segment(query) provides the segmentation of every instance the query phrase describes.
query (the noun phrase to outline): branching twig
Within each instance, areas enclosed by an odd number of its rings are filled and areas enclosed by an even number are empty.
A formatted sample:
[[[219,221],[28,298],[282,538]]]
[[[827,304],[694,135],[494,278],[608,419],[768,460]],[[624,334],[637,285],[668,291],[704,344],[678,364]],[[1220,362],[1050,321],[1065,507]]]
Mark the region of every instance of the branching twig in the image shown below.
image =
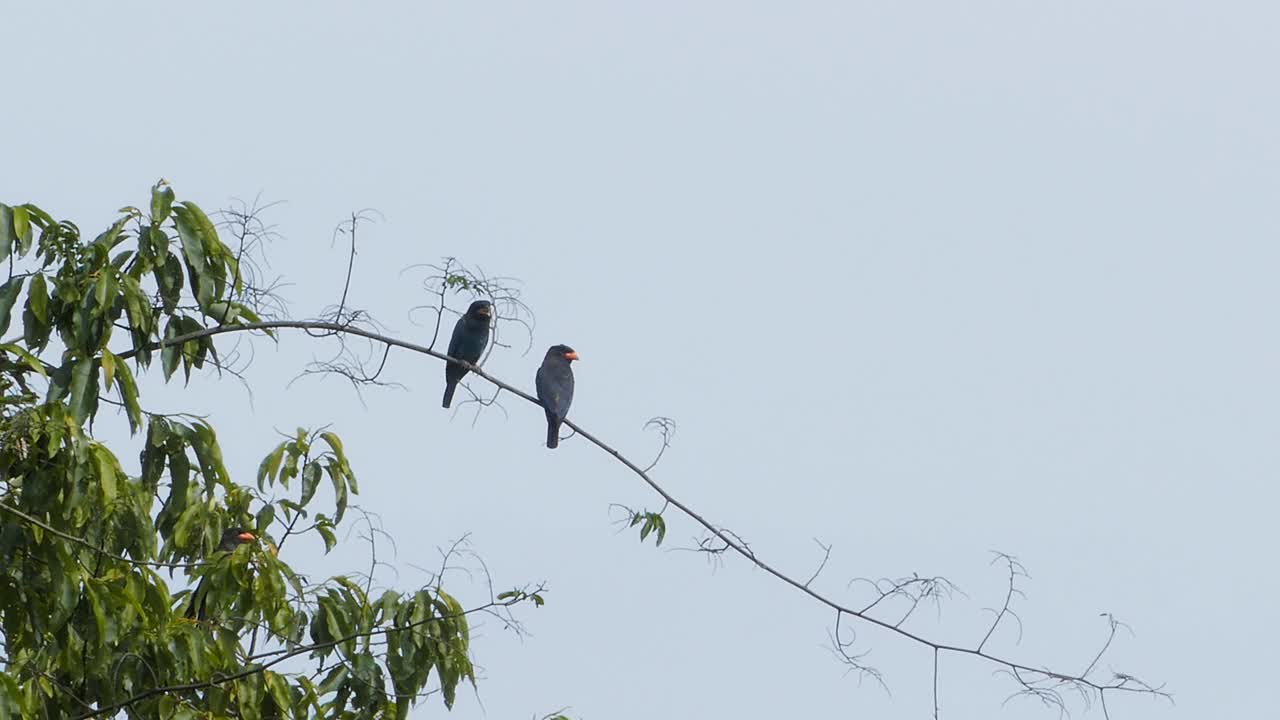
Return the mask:
[[[478,364],[483,365],[495,347],[512,347],[503,338],[503,328],[509,324],[521,326],[527,337],[526,355],[532,347],[533,333],[536,321],[531,309],[521,300],[521,291],[515,278],[487,275],[482,269],[469,267],[454,257],[445,257],[440,265],[432,264],[412,265],[401,272],[426,269],[429,273],[421,282],[422,288],[433,298],[431,302],[410,309],[410,315],[421,310],[431,310],[434,315],[432,339],[428,346],[433,350],[444,326],[445,314],[458,315],[462,313],[447,306],[448,293],[467,295],[471,299],[487,299],[493,304],[492,342]]]
[[[931,600],[940,612],[941,601],[958,593],[963,594],[960,589],[944,577],[922,577],[917,574],[907,578],[870,580],[866,578],[856,578],[850,581],[849,586],[858,583],[865,583],[877,594],[876,598],[860,610],[861,615],[869,613],[883,602],[901,598],[909,603],[908,609],[894,624],[898,627],[910,617],[922,602]]]
[[[823,544],[820,540],[814,537],[814,542],[825,552],[822,560],[818,567],[804,584],[804,588],[808,588],[819,575],[825,567],[830,557],[832,546]]]
[[[1017,577],[1029,578],[1030,577],[1023,565],[1015,557],[999,552],[994,552],[995,557],[992,561],[992,564],[1003,561],[1006,565],[1008,570],[1008,586],[1004,602],[999,611],[988,608],[987,610],[995,614],[995,618],[977,648],[979,654],[1002,620],[1007,615],[1013,617],[1018,624],[1018,643],[1022,639],[1022,624],[1020,618],[1011,608],[1011,604],[1015,595],[1026,597],[1016,586]]]
[[[855,654],[848,651],[853,646],[857,638],[856,631],[849,629],[851,636],[848,640],[843,639],[841,623],[842,617],[846,612],[838,610],[833,630],[828,633],[830,644],[829,649],[841,662],[847,666],[846,674],[853,672],[858,672],[860,683],[867,678],[875,680],[887,694],[893,695],[884,680],[882,673],[876,668],[866,663],[865,658],[870,654],[870,650]]]
[[[643,469],[645,473],[650,472],[660,461],[670,445],[676,429],[676,424],[673,419],[663,416],[658,416],[647,421],[644,426],[645,431],[652,428],[659,432],[661,439],[661,445],[656,455],[650,464]]]

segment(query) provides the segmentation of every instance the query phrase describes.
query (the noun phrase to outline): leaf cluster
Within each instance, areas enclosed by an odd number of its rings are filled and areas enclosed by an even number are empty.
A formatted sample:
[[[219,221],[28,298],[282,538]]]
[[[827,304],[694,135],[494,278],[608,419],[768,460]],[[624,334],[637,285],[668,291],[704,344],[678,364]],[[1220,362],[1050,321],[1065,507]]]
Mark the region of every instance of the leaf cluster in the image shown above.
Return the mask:
[[[71,221],[58,221],[34,204],[0,205],[0,262],[7,262],[9,276],[0,287],[0,336],[6,337],[20,314],[20,333],[0,345],[0,718],[126,717],[131,718],[404,718],[415,701],[435,691],[451,707],[461,681],[476,682],[469,643],[468,611],[438,584],[413,591],[388,590],[376,597],[345,575],[312,584],[288,564],[283,547],[290,537],[313,534],[331,551],[359,485],[337,434],[302,429],[267,452],[253,483],[238,484],[227,467],[214,425],[204,419],[147,412],[138,382],[158,357],[165,382],[182,369],[184,379],[220,363],[214,337],[183,338],[206,327],[259,321],[236,254],[222,242],[207,214],[160,181],[152,190],[147,212],[127,206],[109,228],[89,241]],[[127,473],[116,452],[93,437],[94,424],[116,418],[101,411],[105,402],[119,407],[139,447],[138,474]],[[229,551],[219,545],[225,529],[249,528],[258,540]],[[326,477],[333,494],[318,493]]]

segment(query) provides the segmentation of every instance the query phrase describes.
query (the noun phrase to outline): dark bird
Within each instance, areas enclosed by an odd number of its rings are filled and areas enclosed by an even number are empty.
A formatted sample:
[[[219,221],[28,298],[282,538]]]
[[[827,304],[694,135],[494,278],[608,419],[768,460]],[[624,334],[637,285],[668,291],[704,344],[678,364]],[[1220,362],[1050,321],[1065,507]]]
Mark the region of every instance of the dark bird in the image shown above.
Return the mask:
[[[539,369],[536,374],[536,390],[538,398],[544,409],[548,426],[546,446],[551,449],[557,448],[559,439],[559,428],[566,417],[573,399],[574,387],[574,378],[570,363],[578,358],[577,353],[567,345],[559,344],[549,348]]]
[[[488,300],[477,300],[470,305],[466,313],[460,317],[455,325],[448,348],[448,356],[477,364],[486,349],[489,340],[492,305]],[[446,385],[442,404],[445,409],[450,407],[457,385],[468,372],[468,369],[460,364],[448,362],[445,369]]]
[[[240,527],[233,527],[225,530],[214,553],[228,553],[232,552],[241,545],[256,541],[256,536]],[[209,577],[201,580],[191,597],[191,601],[185,613],[185,617],[204,621],[207,617],[207,604],[209,589]]]

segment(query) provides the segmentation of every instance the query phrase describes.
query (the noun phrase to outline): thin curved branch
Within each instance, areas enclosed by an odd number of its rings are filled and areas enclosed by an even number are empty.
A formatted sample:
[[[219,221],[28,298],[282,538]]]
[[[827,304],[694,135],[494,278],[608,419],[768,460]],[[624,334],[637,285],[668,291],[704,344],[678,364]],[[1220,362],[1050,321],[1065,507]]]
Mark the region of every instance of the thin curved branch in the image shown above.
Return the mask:
[[[968,647],[932,640],[891,621],[879,619],[809,587],[805,581],[791,576],[763,560],[731,531],[715,525],[696,510],[675,497],[651,477],[645,470],[613,447],[573,421],[565,419],[564,424],[635,474],[670,506],[674,506],[723,545],[721,552],[732,551],[778,581],[837,613],[837,618],[848,615],[933,651],[977,658],[993,664],[1013,676],[1026,688],[1034,688],[1036,680],[1068,685],[1100,694],[1106,691],[1144,693],[1167,697],[1161,686],[1150,686],[1127,674],[1113,673],[1111,681],[1099,681],[1080,675],[1030,666],[986,651],[983,645]],[[230,333],[285,329],[349,334],[458,364],[498,387],[539,407],[540,403],[534,396],[490,374],[474,364],[426,347],[357,327],[333,322],[280,320],[213,327],[174,337],[163,343],[153,343],[149,348],[155,350],[166,344],[179,344],[205,337]],[[137,353],[131,350],[119,353],[117,357],[126,359]]]

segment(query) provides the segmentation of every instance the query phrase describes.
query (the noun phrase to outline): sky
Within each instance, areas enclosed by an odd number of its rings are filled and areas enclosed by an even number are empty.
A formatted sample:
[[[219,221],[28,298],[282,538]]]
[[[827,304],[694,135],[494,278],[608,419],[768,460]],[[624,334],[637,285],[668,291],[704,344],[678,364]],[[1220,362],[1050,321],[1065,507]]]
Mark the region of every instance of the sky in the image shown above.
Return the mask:
[[[1001,626],[987,648],[1031,665],[1081,671],[1106,636],[1105,612],[1128,624],[1100,665],[1167,685],[1175,703],[1134,696],[1109,700],[1111,718],[1261,717],[1274,711],[1276,539],[1280,268],[1279,7],[1267,2],[496,2],[482,3],[10,3],[4,10],[5,111],[0,117],[0,201],[34,203],[95,233],[124,205],[144,206],[158,177],[208,210],[261,196],[279,236],[266,250],[296,317],[313,317],[340,295],[347,255],[332,229],[353,210],[376,208],[380,219],[362,228],[350,298],[404,340],[427,340],[419,265],[454,255],[493,274],[516,277],[537,320],[530,343],[494,352],[486,368],[529,391],[544,348],[566,342],[580,352],[572,419],[642,463],[658,448],[644,421],[669,415],[679,429],[653,477],[708,518],[746,538],[760,557],[803,580],[833,551],[814,587],[847,603],[869,600],[851,578],[943,574],[965,592],[907,625],[940,641],[976,645],[1007,588],[991,551],[1015,554],[1031,573],[1014,605],[1023,627]],[[255,344],[249,395],[232,381],[198,377],[188,390],[145,385],[149,407],[209,414],[234,477],[246,484],[282,431],[328,424],[343,437],[362,487],[358,502],[394,540],[378,582],[406,589],[424,582],[442,547],[466,533],[500,587],[546,582],[547,606],[519,613],[529,633],[521,638],[489,620],[476,628],[473,649],[484,676],[477,693],[461,692],[454,718],[527,718],[567,707],[574,718],[930,717],[931,653],[862,626],[856,645],[883,674],[889,692],[846,672],[826,648],[833,615],[737,558],[719,567],[688,551],[699,528],[673,511],[662,549],[617,528],[611,502],[657,509],[660,503],[633,475],[578,437],[546,451],[540,410],[513,398],[480,414],[441,410],[442,367],[430,358],[394,352],[386,376],[405,387],[354,391],[331,378],[291,379],[332,348],[295,334]],[[982,663],[944,655],[938,684],[941,718],[1054,718]],[[296,567],[317,574],[364,570],[369,550],[354,533],[330,557],[304,542],[286,550]],[[484,582],[456,574],[450,587],[465,602],[485,599]],[[138,441],[105,423],[100,433],[127,448]],[[433,698],[412,716],[442,712]]]

